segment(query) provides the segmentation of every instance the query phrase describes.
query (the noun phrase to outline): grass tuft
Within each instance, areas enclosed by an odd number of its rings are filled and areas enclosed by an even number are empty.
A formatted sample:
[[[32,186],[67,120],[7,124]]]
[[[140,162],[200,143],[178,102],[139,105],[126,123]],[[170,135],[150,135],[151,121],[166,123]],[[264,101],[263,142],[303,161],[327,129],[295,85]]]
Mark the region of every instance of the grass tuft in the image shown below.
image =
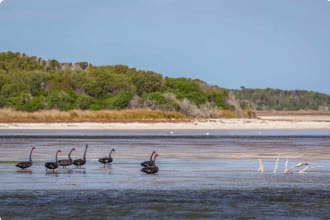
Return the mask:
[[[0,109],[0,122],[118,122],[145,121],[179,121],[188,120],[188,118],[181,113],[173,112],[169,112],[153,110],[143,109],[127,110],[113,111],[105,110],[95,111],[87,110],[85,111],[81,110],[61,111],[55,110],[51,110],[32,112],[17,111],[9,109]]]

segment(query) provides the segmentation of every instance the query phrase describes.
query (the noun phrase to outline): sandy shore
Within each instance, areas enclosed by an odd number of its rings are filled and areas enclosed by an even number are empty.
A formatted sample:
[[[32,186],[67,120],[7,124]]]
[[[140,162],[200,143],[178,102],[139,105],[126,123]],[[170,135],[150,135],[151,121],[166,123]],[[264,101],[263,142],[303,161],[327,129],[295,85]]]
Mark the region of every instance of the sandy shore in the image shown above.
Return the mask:
[[[168,122],[148,123],[137,122],[123,123],[95,123],[91,122],[79,123],[0,123],[0,130],[15,129],[48,129],[52,130],[61,129],[67,129],[72,130],[76,129],[105,130],[146,130],[150,129],[155,130],[199,130],[197,129],[206,130],[220,129],[227,130],[250,130],[283,129],[330,129],[330,116],[304,117],[303,116],[295,117],[266,116],[264,117],[260,117],[256,119],[221,119],[199,120],[188,122],[182,122],[172,123]]]

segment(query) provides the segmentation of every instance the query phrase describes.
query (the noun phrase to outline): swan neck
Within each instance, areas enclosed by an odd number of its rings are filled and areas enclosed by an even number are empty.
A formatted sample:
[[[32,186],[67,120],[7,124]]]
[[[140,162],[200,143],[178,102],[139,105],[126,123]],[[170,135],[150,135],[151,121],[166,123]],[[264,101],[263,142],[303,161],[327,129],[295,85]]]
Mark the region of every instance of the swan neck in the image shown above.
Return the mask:
[[[29,161],[32,161],[32,153],[34,149],[33,147],[30,152],[29,159]]]
[[[57,158],[58,160],[58,155],[59,151],[57,151],[55,158],[55,162],[57,165],[58,161]]]
[[[150,161],[154,160],[152,159],[154,154],[156,153],[154,152],[153,151],[150,157]]]
[[[86,145],[83,157],[84,161],[86,158],[86,154],[88,146],[89,145]]]
[[[73,150],[72,148],[68,155],[69,160],[73,160],[71,158],[71,154]]]
[[[111,158],[111,157],[113,150],[111,150],[109,154],[109,158]]]

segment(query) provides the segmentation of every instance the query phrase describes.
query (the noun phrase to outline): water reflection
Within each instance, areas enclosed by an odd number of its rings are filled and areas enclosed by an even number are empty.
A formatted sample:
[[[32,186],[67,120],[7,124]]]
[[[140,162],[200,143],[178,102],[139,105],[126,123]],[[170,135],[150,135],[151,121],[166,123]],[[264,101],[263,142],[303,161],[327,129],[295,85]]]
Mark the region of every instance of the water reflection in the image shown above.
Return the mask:
[[[330,135],[325,131],[308,133],[308,131],[290,132],[289,137],[285,131],[268,131],[259,136],[254,133],[233,133],[213,131],[208,135],[187,131],[170,133],[162,131],[136,133],[132,132],[101,132],[101,136],[94,131],[82,133],[77,131],[55,131],[55,137],[44,131],[29,131],[28,136],[24,133],[6,131],[0,140],[0,214],[4,219],[19,218],[46,218],[67,217],[129,219],[145,218],[174,219],[255,218],[263,219],[267,216],[277,216],[281,218],[301,218],[306,217],[323,219],[329,215],[330,169]],[[67,159],[67,153],[74,146],[77,150],[71,154],[73,159],[80,158],[87,143],[89,144],[86,164],[81,168],[70,167],[57,169],[55,173],[45,171],[44,163],[54,158],[54,153],[58,148],[65,152],[58,157]],[[160,154],[158,164],[160,170],[157,175],[147,175],[141,172],[140,162],[147,160],[154,149]],[[306,160],[311,166],[305,174],[294,173],[284,174],[286,160],[288,157],[288,168]],[[25,170],[19,170],[15,165],[17,161],[26,160],[27,155],[32,146],[38,146],[33,155],[33,166]],[[104,166],[97,159],[107,154],[112,148],[116,149],[112,165]],[[258,159],[262,159],[264,173],[258,172],[259,164]],[[276,174],[273,168],[277,165]]]

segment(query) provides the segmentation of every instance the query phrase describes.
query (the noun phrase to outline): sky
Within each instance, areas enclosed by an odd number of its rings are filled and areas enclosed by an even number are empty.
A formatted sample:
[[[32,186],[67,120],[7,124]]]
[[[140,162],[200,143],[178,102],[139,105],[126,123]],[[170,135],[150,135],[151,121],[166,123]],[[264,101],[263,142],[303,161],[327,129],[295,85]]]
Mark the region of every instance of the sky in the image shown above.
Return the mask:
[[[11,0],[3,0],[0,4],[0,52],[9,51],[20,52],[48,59],[56,59],[62,62],[70,62],[87,61],[95,65],[109,65],[122,64],[142,70],[150,70],[160,73],[164,76],[198,78],[210,84],[231,89],[237,89],[243,86],[247,88],[258,88],[299,89],[316,91],[330,94],[330,1],[325,0],[156,0]]]

